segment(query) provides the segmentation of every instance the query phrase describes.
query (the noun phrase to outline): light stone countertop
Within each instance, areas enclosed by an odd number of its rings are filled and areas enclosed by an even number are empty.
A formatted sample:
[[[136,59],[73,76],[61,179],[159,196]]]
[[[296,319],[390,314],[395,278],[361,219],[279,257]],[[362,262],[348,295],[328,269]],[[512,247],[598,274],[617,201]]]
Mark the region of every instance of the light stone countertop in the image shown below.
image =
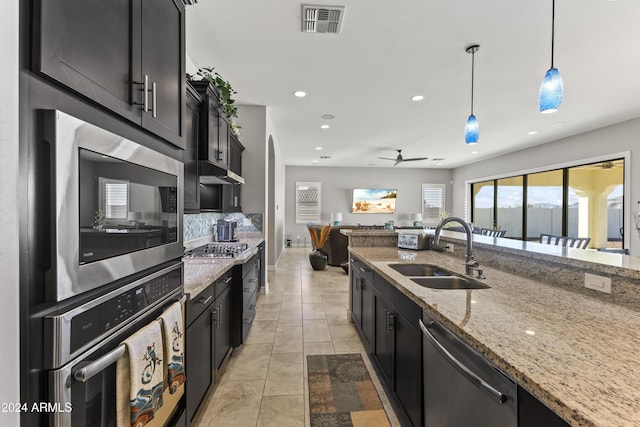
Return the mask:
[[[486,279],[481,281],[491,289],[469,290],[438,290],[421,287],[388,266],[396,262],[433,264],[463,275],[464,266],[460,258],[432,251],[403,251],[396,248],[358,247],[350,250],[402,292],[467,342],[572,425],[577,426],[640,426],[640,313],[591,297],[483,266]]]
[[[205,289],[235,265],[243,264],[258,252],[258,245],[265,240],[262,238],[253,237],[255,238],[241,238],[239,243],[247,243],[249,247],[240,257],[232,258],[183,258],[184,266],[184,293],[189,295],[189,298],[192,299]]]

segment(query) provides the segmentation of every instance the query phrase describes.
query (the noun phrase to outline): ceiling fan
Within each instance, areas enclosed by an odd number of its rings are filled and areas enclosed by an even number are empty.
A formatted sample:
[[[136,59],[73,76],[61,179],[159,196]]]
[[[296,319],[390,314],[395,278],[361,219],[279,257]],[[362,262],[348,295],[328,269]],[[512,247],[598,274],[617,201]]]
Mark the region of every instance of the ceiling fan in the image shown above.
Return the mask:
[[[403,158],[402,154],[401,153],[402,149],[395,150],[399,153],[395,159],[394,158],[378,157],[379,159],[390,160],[395,161],[394,166],[402,162],[410,161],[414,161],[425,160],[429,158],[427,157],[411,158]]]

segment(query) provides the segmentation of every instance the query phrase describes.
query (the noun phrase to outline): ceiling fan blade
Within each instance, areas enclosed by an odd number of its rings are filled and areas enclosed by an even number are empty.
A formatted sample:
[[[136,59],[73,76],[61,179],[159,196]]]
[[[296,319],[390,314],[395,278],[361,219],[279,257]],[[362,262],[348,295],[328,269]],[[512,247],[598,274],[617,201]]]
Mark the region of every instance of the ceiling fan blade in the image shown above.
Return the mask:
[[[395,167],[397,165],[402,162],[404,161],[402,160],[396,160],[393,166]]]
[[[427,157],[423,157],[421,158],[406,158],[402,161],[415,161],[426,160],[429,158]]]
[[[378,159],[390,160],[394,161],[398,160],[396,158],[392,158],[378,157]]]

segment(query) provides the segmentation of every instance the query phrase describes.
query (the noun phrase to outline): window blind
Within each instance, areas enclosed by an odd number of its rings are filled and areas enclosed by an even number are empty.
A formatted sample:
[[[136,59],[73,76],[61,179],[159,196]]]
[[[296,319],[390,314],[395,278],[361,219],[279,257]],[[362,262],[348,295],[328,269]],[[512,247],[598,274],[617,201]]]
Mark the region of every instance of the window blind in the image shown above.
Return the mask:
[[[445,184],[422,184],[422,206],[423,224],[429,226],[434,226],[439,223],[444,213],[445,203]]]
[[[320,182],[296,182],[296,223],[307,223],[313,221],[320,221],[320,206],[321,184]]]

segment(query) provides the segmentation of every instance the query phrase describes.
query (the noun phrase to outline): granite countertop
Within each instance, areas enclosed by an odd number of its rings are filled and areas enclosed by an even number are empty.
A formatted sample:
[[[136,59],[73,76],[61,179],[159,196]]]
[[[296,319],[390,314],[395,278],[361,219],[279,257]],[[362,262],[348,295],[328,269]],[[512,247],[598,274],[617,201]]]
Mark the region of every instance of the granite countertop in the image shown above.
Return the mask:
[[[640,364],[638,358],[640,347],[640,313],[591,297],[494,269],[484,268],[486,279],[481,281],[491,289],[469,290],[437,290],[421,287],[387,265],[399,262],[434,264],[463,275],[465,266],[460,258],[432,251],[403,251],[396,248],[358,247],[350,250],[402,292],[467,342],[572,425],[577,426],[640,426]]]
[[[190,300],[196,296],[235,265],[243,264],[258,252],[258,245],[264,241],[264,238],[253,237],[251,238],[242,238],[239,243],[247,243],[249,248],[241,256],[234,258],[183,258],[184,266],[184,293],[189,295]]]

